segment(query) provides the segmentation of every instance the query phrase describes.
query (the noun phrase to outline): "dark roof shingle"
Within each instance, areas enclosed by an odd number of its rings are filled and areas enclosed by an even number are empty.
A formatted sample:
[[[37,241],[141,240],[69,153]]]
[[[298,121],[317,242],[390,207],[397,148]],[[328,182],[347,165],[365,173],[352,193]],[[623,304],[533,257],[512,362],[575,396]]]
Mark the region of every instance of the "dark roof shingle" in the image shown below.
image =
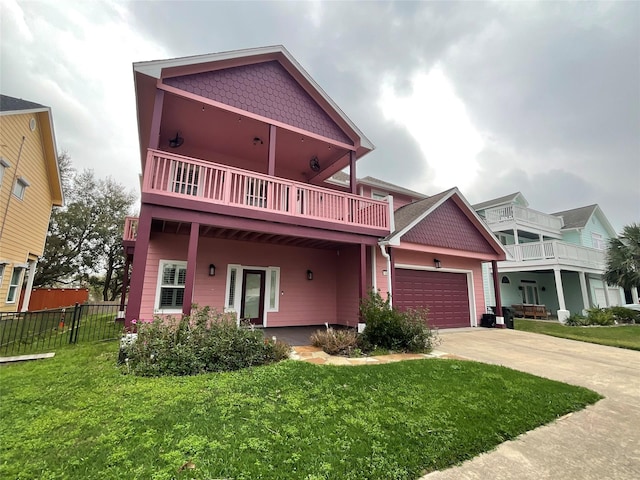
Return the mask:
[[[551,215],[563,217],[564,223],[563,229],[580,228],[584,228],[598,206],[596,203],[592,205],[586,206],[568,210],[554,213]]]
[[[0,95],[0,111],[6,112],[7,111],[12,111],[27,110],[49,108],[37,103],[5,95]]]

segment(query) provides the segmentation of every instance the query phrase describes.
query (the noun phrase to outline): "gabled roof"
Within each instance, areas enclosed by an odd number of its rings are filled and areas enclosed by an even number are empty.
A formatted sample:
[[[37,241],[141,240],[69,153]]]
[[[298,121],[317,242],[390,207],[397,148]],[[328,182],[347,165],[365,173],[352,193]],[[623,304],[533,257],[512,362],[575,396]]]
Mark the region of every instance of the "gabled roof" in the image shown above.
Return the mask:
[[[291,67],[300,77],[296,80],[301,80],[307,90],[311,89],[319,94],[326,103],[360,139],[360,145],[363,151],[370,151],[376,148],[373,144],[315,81],[288,51],[284,46],[280,45],[237,50],[201,55],[182,57],[172,59],[137,62],[133,64],[134,75],[138,73],[158,79],[184,74],[184,67],[194,67],[192,72],[209,70],[215,68],[215,64],[220,63],[228,67],[261,62],[271,60],[277,60],[291,72]]]
[[[529,205],[528,201],[524,197],[521,192],[516,192],[511,194],[496,198],[473,205],[473,209],[477,211],[482,210],[496,206],[505,204],[514,203],[519,198],[525,206]]]
[[[428,196],[426,195],[388,182],[369,176],[357,179],[357,183],[380,188],[389,191],[403,194],[415,198],[425,198]],[[325,181],[341,185],[348,185],[350,180],[350,174],[341,171],[334,174],[334,175]]]
[[[51,108],[37,103],[5,95],[0,95],[0,115],[19,115],[31,113],[38,117],[42,126],[42,137],[45,161],[50,185],[53,204],[58,206],[62,206],[64,202],[64,198],[57,156],[58,155],[54,129]]]
[[[486,224],[478,215],[456,187],[450,189],[430,197],[403,206],[396,211],[394,215],[395,223],[395,230],[381,241],[382,244],[399,245],[401,237],[408,233],[421,222],[451,199],[455,199],[455,203],[459,208],[463,215],[472,223],[483,238],[491,247],[496,253],[503,254],[505,259],[507,254],[502,245],[490,230]]]
[[[41,110],[49,108],[37,103],[17,98],[12,97],[5,95],[0,95],[0,112],[7,112],[27,110]]]
[[[563,230],[580,229],[585,227],[593,216],[597,215],[604,227],[608,230],[610,235],[615,236],[617,234],[600,208],[597,204],[591,205],[554,213],[551,215],[562,217],[564,222]]]

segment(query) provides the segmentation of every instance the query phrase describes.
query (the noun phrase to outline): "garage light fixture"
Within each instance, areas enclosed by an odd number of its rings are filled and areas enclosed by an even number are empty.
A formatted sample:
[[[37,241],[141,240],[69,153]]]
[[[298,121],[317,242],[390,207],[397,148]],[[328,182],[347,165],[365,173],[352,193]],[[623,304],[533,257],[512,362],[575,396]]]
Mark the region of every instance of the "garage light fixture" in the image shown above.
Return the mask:
[[[434,264],[436,269],[442,268],[441,267],[441,261],[438,259],[434,258]]]

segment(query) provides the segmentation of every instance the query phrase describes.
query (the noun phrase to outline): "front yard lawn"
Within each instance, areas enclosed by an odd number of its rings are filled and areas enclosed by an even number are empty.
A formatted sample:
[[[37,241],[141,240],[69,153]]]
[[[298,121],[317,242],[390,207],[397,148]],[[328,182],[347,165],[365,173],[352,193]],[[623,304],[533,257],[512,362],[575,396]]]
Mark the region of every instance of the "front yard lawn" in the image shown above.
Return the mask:
[[[474,456],[520,434],[601,399],[595,392],[499,367],[466,361],[430,359],[361,367],[334,367],[291,361],[229,373],[219,373],[188,377],[144,378],[121,374],[116,366],[117,344],[113,342],[60,348],[54,359],[0,367],[0,478],[38,479],[171,479],[415,479],[429,471],[445,468]]]
[[[566,326],[556,322],[540,321],[520,319],[515,319],[515,329],[518,330],[544,334],[569,339],[635,350],[640,350],[640,325],[596,326],[581,327],[575,326]]]

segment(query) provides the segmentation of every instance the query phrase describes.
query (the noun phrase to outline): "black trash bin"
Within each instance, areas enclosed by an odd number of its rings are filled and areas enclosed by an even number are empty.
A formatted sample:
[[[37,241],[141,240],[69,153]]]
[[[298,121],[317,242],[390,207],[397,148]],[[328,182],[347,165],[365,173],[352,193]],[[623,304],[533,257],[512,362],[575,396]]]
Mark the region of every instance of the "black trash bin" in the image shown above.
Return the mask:
[[[510,329],[514,329],[514,315],[512,309],[508,307],[507,307],[502,306],[502,313],[506,327]]]
[[[488,314],[483,314],[481,318],[481,327],[492,328],[494,328],[496,324],[496,315],[494,314],[490,314],[486,313]]]

